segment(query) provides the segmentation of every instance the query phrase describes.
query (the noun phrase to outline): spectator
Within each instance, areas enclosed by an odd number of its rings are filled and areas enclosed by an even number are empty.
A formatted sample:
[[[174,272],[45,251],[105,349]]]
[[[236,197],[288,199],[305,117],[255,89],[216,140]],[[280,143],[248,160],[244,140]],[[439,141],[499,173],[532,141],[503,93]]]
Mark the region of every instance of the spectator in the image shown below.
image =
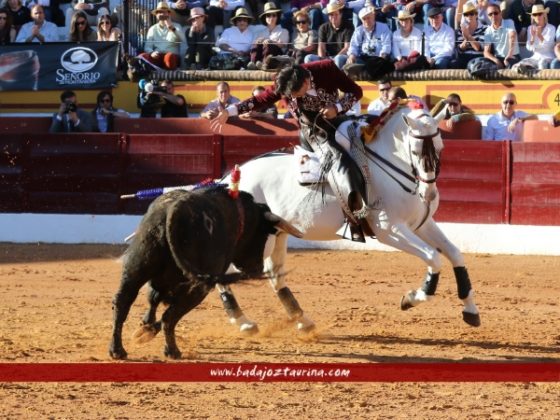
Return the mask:
[[[391,103],[397,100],[410,101],[419,104],[423,109],[427,110],[428,108],[424,100],[420,97],[415,95],[411,95],[407,94],[404,88],[397,86],[398,87],[393,87],[389,90],[388,99]]]
[[[139,94],[138,100],[138,104],[141,109],[140,117],[145,118],[155,118],[159,115],[162,118],[171,118],[188,117],[187,105],[184,96],[175,94],[172,80],[164,80],[158,84],[150,83],[146,84]]]
[[[527,39],[527,32],[528,28],[531,24],[531,10],[534,4],[539,3],[543,4],[538,0],[513,0],[510,5],[505,19],[510,19],[513,21],[517,35],[518,42],[525,43]]]
[[[487,13],[491,21],[491,25],[486,29],[484,40],[484,57],[496,64],[498,69],[509,68],[520,61],[519,49],[516,32],[512,21],[508,19],[504,20],[501,13],[500,6],[495,4],[489,4],[487,8]]]
[[[466,69],[469,61],[475,58],[483,57],[484,36],[487,26],[481,23],[478,18],[478,10],[473,2],[466,2],[462,9],[462,15],[464,19],[461,21],[460,28],[456,30],[456,57],[452,62],[451,67],[461,69]]]
[[[465,6],[470,3],[478,13],[478,21],[481,25],[485,26],[489,26],[491,22],[487,14],[487,10],[488,0],[459,0],[457,9],[463,12],[456,13],[455,24],[455,29],[460,29],[463,24],[467,23],[466,16],[465,18],[464,12]],[[471,10],[470,6],[468,10]]]
[[[329,21],[321,25],[319,29],[319,34],[318,55],[310,54],[306,56],[304,62],[306,63],[314,61],[318,61],[327,58],[331,58],[335,63],[337,67],[341,69],[345,65],[352,35],[354,31],[354,27],[352,23],[342,19],[341,11],[344,7],[344,2],[333,0],[327,5],[326,9]]]
[[[450,93],[446,99],[442,99],[430,110],[430,114],[437,119],[442,115],[442,120],[446,121],[447,128],[452,129],[456,123],[464,121],[471,121],[476,119],[476,117],[472,111],[463,105],[460,96],[456,93]]]
[[[324,22],[322,9],[323,7],[320,1],[314,0],[291,0],[290,9],[288,12],[283,15],[281,24],[291,34],[293,31],[293,23],[297,23],[297,15],[305,14],[309,23],[309,28],[315,31],[319,29],[320,25]]]
[[[109,14],[107,9],[101,9],[100,14],[98,18],[97,29],[97,41],[119,41],[122,35],[121,30],[113,25],[113,22]]]
[[[12,23],[17,31],[25,24],[32,21],[30,10],[24,6],[21,0],[6,0],[5,7],[11,16]]]
[[[225,28],[230,28],[230,23],[234,25],[234,21],[231,18],[232,14],[236,15],[238,8],[244,8],[245,8],[245,0],[233,0],[229,1],[223,0],[210,0],[207,10],[209,17],[209,22],[210,26],[214,27],[221,24]],[[243,9],[247,15],[246,9]]]
[[[246,113],[239,115],[240,118],[245,119],[278,119],[278,110],[275,104],[268,108],[263,111],[258,111],[252,110]],[[262,86],[258,86],[253,89],[252,93],[253,97],[255,97],[265,92],[265,88]]]
[[[392,84],[390,80],[385,78],[378,81],[377,84],[379,95],[379,97],[371,102],[368,106],[367,110],[367,114],[377,116],[381,114],[381,112],[389,106],[391,102],[389,99],[389,92],[392,88]]]
[[[102,8],[109,9],[109,0],[72,0],[71,7],[66,10],[66,22],[65,26],[71,28],[72,19],[75,13],[79,11],[84,13],[88,22],[88,26],[95,26],[97,23],[99,12]]]
[[[21,27],[16,38],[16,42],[38,42],[42,43],[47,42],[53,42],[58,41],[58,29],[56,25],[45,20],[44,12],[42,6],[35,5],[31,10],[32,21],[25,24]]]
[[[406,10],[402,10],[398,12],[397,18],[400,28],[393,33],[392,53],[395,60],[394,66],[396,70],[401,71],[424,69],[429,67],[426,57],[422,53],[422,33],[419,29],[414,27],[414,20],[415,14],[411,14]],[[428,50],[428,46],[424,47]]]
[[[204,69],[208,68],[210,59],[214,53],[213,48],[216,40],[214,29],[206,24],[207,16],[202,7],[196,7],[191,10],[191,14],[188,20],[189,25],[186,29],[187,51],[185,58],[186,67],[196,70]]]
[[[239,66],[245,67],[249,61],[249,54],[254,36],[249,26],[253,19],[245,8],[240,8],[235,11],[235,15],[231,19],[232,27],[226,28],[216,43],[220,51],[218,54],[217,61],[236,61],[240,63]]]
[[[31,10],[33,6],[38,5],[42,6],[45,14],[45,19],[50,22],[51,22],[60,27],[66,26],[65,23],[64,15],[60,9],[59,4],[63,1],[55,0],[27,0],[24,6]]]
[[[387,25],[381,22],[376,22],[375,17],[375,8],[368,6],[359,11],[359,15],[362,25],[357,28],[354,32],[351,39],[348,59],[344,69],[349,74],[356,74],[364,68],[372,79],[376,80],[391,72],[395,69],[393,64],[390,60],[391,46],[391,33]]]
[[[501,104],[501,111],[491,116],[483,133],[483,140],[505,140],[520,141],[521,138],[523,122],[527,120],[536,120],[538,116],[521,111],[515,110],[516,102],[516,96],[512,93],[507,93],[502,97]]]
[[[103,133],[108,132],[114,132],[114,118],[129,118],[130,116],[127,112],[121,109],[117,109],[113,107],[113,97],[110,91],[101,91],[97,96],[96,106],[92,112],[93,117],[97,123],[98,130]]]
[[[560,27],[557,28],[555,37],[556,39],[556,44],[554,48],[554,53],[555,57],[552,61],[550,67],[552,69],[560,69]]]
[[[528,40],[526,44],[526,49],[533,53],[531,57],[523,59],[512,67],[514,69],[523,74],[531,73],[540,69],[548,69],[555,56],[554,50],[555,46],[555,28],[547,20],[547,15],[550,10],[541,4],[537,4],[532,7],[531,15],[533,22],[529,27]]]
[[[68,41],[73,42],[88,42],[97,40],[97,35],[91,28],[88,23],[87,15],[82,11],[78,11],[73,14],[70,26],[70,32],[68,37]]]
[[[16,30],[12,24],[11,16],[7,9],[0,9],[0,45],[6,45],[14,42],[16,37]]]
[[[89,132],[93,132],[98,131],[94,119],[90,113],[83,110],[78,107],[76,95],[73,91],[67,90],[60,95],[61,104],[58,112],[53,115],[51,126],[49,130],[50,133]]]
[[[156,17],[157,23],[150,27],[147,34],[144,49],[144,53],[140,54],[141,58],[153,65],[168,70],[175,70],[180,64],[180,55],[179,55],[181,44],[185,42],[184,35],[184,30],[178,25],[171,22],[170,14],[171,10],[168,4],[164,1],[160,1],[152,12]]]
[[[266,27],[256,33],[254,42],[250,51],[250,61],[246,68],[250,70],[261,69],[264,59],[269,56],[277,56],[282,55],[286,52],[290,37],[288,31],[280,26],[280,20],[282,9],[278,8],[274,2],[267,2],[264,7],[264,11],[260,16],[261,23]]]
[[[217,84],[216,90],[217,94],[217,98],[208,103],[199,116],[211,120],[215,118],[220,112],[224,110],[230,105],[240,102],[238,98],[231,96],[229,83],[225,82],[221,82]]]
[[[171,17],[172,20],[182,26],[188,24],[192,15],[192,10],[195,8],[202,8],[204,12],[208,5],[208,0],[177,0],[174,2],[170,2],[169,4],[172,10]]]
[[[303,64],[305,57],[309,54],[317,54],[318,32],[310,27],[310,17],[306,12],[301,11],[294,14],[294,21],[296,25],[296,34],[293,43],[293,47],[290,51],[291,56],[295,59],[296,64]]]
[[[428,12],[428,17],[429,25],[425,28],[426,34],[426,50],[425,55],[431,68],[438,69],[448,69],[455,49],[455,35],[452,28],[443,22],[443,16],[441,8],[431,8]]]

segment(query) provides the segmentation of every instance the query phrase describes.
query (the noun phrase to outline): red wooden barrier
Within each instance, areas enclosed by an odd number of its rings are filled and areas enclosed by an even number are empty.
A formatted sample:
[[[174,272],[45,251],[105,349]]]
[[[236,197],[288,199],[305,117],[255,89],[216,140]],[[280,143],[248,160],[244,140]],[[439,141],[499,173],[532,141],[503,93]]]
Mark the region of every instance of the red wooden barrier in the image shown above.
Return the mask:
[[[447,140],[442,155],[441,173],[437,183],[440,194],[440,206],[434,218],[439,221],[444,221],[478,223],[508,223],[507,206],[507,176],[509,172],[508,147],[510,142],[494,142],[463,140]]]
[[[201,135],[181,135],[161,134],[157,135],[139,134],[131,134],[127,136],[126,161],[123,176],[123,190],[127,195],[145,189],[195,184],[207,178],[215,178],[221,175],[221,136],[211,134]],[[143,213],[150,202],[140,202],[136,200],[127,200],[122,203],[124,213]]]
[[[119,134],[75,134],[45,134],[33,137],[29,144],[24,183],[28,196],[29,207],[33,212],[54,213],[83,213],[106,214],[118,213],[120,180],[122,171],[121,138]]]
[[[28,133],[48,133],[52,119],[49,117],[0,117],[0,134],[15,133],[13,134]]]
[[[547,121],[534,120],[530,120],[523,123],[523,131],[522,138],[524,142],[535,142],[539,143],[560,142],[560,127],[554,127]]]
[[[6,212],[15,211],[21,211],[27,207],[26,194],[23,185],[23,171],[25,159],[25,142],[23,135],[11,134],[6,134],[2,133],[2,138],[0,158],[0,211]]]
[[[511,210],[511,223],[516,224],[545,225],[560,225],[560,142],[558,143],[512,143],[512,150]]]
[[[454,124],[453,128],[449,129],[446,124],[448,121],[442,120],[439,124],[441,135],[444,140],[448,139],[451,140],[478,140],[482,139],[482,126],[480,120],[465,121]]]

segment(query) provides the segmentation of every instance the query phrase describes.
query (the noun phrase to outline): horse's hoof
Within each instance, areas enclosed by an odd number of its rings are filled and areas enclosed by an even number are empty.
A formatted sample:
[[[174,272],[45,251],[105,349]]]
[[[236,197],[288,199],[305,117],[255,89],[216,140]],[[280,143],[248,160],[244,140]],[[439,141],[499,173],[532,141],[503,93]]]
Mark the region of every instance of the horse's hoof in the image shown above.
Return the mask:
[[[410,291],[402,297],[401,302],[401,310],[407,310],[412,308],[415,306],[412,304],[412,300],[414,292],[412,291]]]
[[[251,322],[248,323],[245,323],[241,325],[240,324],[239,330],[241,334],[249,336],[256,335],[259,331],[258,324]]]
[[[462,312],[464,322],[474,327],[479,327],[481,324],[481,322],[479,314],[475,314],[467,312]]]
[[[315,330],[316,326],[314,322],[311,319],[304,315],[302,315],[297,322],[296,326],[298,331],[304,333],[309,333]]]

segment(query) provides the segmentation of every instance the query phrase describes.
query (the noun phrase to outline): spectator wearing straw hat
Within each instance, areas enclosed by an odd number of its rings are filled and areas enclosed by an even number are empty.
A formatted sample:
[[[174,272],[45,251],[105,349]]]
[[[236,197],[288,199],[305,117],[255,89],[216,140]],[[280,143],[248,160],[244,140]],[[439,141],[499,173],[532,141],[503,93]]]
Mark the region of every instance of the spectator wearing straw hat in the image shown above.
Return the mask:
[[[150,27],[147,34],[144,49],[144,53],[140,54],[140,58],[144,59],[151,64],[164,69],[173,70],[180,66],[180,50],[181,44],[185,42],[184,31],[181,26],[171,21],[171,10],[167,2],[161,1],[151,13],[156,16],[157,23]]]
[[[245,0],[210,0],[207,9],[209,20],[209,25],[215,27],[213,26],[221,25],[225,28],[229,28],[233,24],[232,17],[238,9],[239,7],[244,8],[245,12],[247,12],[245,8]]]
[[[448,68],[454,53],[455,41],[455,35],[453,30],[450,26],[443,22],[443,11],[439,8],[433,8],[428,11],[428,18],[429,24],[425,29],[426,40],[425,45],[425,55],[431,67],[437,69],[444,69]]]
[[[484,36],[487,26],[481,23],[478,18],[478,9],[475,4],[471,2],[466,2],[462,8],[462,15],[464,19],[460,24],[460,28],[456,30],[456,57],[452,62],[451,67],[461,69],[467,68],[468,62],[475,58],[482,57],[483,55]]]
[[[249,54],[251,46],[253,43],[254,36],[249,26],[253,19],[253,18],[244,7],[237,9],[230,21],[233,26],[226,28],[216,43],[217,46],[220,50],[219,55],[228,55],[243,59],[246,64],[249,60]]]
[[[417,14],[411,13],[405,9],[399,11],[396,18],[400,28],[393,32],[392,49],[392,53],[395,60],[394,64],[397,71],[404,71],[422,69],[429,67],[426,57],[423,54],[423,49],[428,50],[428,45],[422,45],[422,33],[418,28],[414,27],[414,18]],[[424,44],[429,43],[426,39]]]
[[[538,4],[542,4],[543,2],[539,0],[513,0],[509,8],[506,17],[504,18],[513,20],[518,37],[518,42],[525,42],[527,39],[527,32],[528,28],[531,24],[531,10],[533,5]]]
[[[318,55],[310,54],[305,57],[305,63],[331,58],[335,63],[338,68],[342,69],[347,60],[347,56],[350,45],[351,38],[354,31],[354,27],[352,23],[342,18],[342,10],[345,6],[344,1],[331,0],[328,4],[326,8],[329,21],[321,25],[319,29]]]
[[[185,58],[185,63],[187,68],[196,69],[198,70],[208,68],[209,61],[213,54],[213,47],[216,41],[214,29],[206,24],[207,16],[202,7],[196,7],[191,10],[188,21],[189,25],[186,29],[187,51]]]
[[[390,60],[391,48],[391,33],[387,25],[381,22],[376,22],[375,16],[376,14],[375,8],[371,6],[367,6],[360,10],[359,15],[362,25],[355,29],[351,39],[348,59],[344,69],[349,74],[354,74],[364,68],[373,80],[379,79],[394,70],[394,66]]]
[[[269,56],[277,56],[282,55],[286,52],[290,38],[288,31],[280,26],[280,20],[282,13],[282,9],[278,7],[274,2],[266,2],[263,13],[259,16],[261,23],[266,26],[255,34],[255,39],[250,51],[250,61],[247,67],[249,69],[261,69],[264,59]]]
[[[532,53],[531,57],[525,58],[516,64],[511,68],[523,74],[529,74],[537,70],[549,68],[552,61],[555,57],[554,49],[555,47],[555,27],[547,22],[547,17],[549,9],[540,4],[534,4],[530,14],[532,18],[532,23],[529,27],[528,32],[528,39],[526,45],[526,49]]]

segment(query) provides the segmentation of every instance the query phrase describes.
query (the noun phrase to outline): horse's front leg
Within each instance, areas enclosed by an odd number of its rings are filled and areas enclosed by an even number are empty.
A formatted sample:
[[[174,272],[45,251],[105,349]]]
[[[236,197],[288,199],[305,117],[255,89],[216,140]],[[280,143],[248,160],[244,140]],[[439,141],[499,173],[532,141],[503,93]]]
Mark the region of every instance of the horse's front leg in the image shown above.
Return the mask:
[[[421,287],[415,290],[408,291],[403,297],[401,301],[401,309],[406,310],[418,305],[429,300],[435,295],[442,263],[438,250],[427,243],[414,233],[409,227],[404,224],[395,224],[382,229],[378,226],[375,230],[378,240],[383,243],[422,259],[428,266],[428,273]]]
[[[302,332],[311,332],[315,327],[315,323],[304,313],[297,300],[287,285],[285,279],[286,276],[284,266],[287,253],[287,245],[288,235],[284,233],[277,235],[275,242],[274,247],[269,257],[265,258],[264,265],[265,271],[269,277],[270,283],[273,289],[277,295],[287,312],[290,320],[295,322],[298,330]]]
[[[432,246],[437,249],[452,263],[457,285],[458,297],[463,301],[463,319],[467,324],[477,327],[481,325],[480,315],[474,297],[474,293],[462,253],[445,235],[433,220],[429,219],[425,224],[417,233],[421,237]]]

